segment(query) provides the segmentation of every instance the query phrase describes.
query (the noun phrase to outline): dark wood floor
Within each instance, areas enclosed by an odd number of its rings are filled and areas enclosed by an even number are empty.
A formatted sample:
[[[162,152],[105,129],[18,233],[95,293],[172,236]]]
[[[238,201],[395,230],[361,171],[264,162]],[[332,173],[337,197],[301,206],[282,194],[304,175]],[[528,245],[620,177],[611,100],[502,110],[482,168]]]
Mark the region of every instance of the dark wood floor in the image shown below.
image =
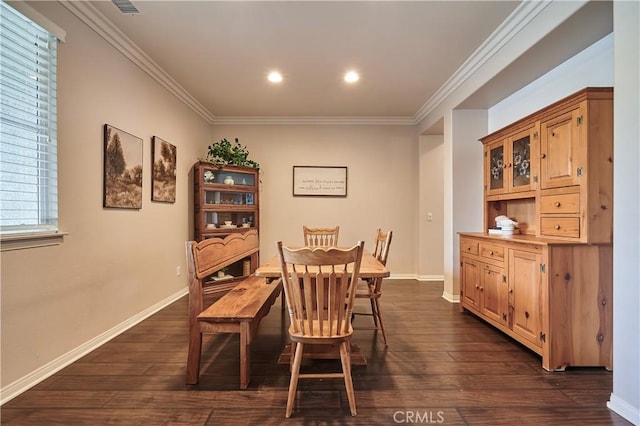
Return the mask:
[[[238,390],[238,335],[214,335],[205,339],[200,383],[196,386],[185,386],[185,370],[187,343],[186,296],[4,405],[0,412],[2,424],[91,424],[279,425],[283,424],[326,425],[360,424],[364,425],[421,424],[447,424],[624,425],[631,424],[605,407],[612,389],[612,374],[600,368],[569,369],[565,372],[548,373],[542,369],[539,357],[471,315],[459,313],[458,306],[442,300],[442,284],[388,280],[382,301],[390,343],[386,349],[374,331],[357,330],[355,340],[367,358],[369,365],[353,367],[358,416],[350,417],[342,380],[303,380],[299,386],[297,410],[289,421],[284,418],[289,375],[288,366],[276,363],[286,340],[279,300],[264,320],[253,346],[251,383],[246,391]],[[339,366],[333,361],[312,361],[306,369],[326,369]],[[354,325],[369,323],[370,317],[358,316]],[[364,309],[366,301],[359,300],[358,307]]]

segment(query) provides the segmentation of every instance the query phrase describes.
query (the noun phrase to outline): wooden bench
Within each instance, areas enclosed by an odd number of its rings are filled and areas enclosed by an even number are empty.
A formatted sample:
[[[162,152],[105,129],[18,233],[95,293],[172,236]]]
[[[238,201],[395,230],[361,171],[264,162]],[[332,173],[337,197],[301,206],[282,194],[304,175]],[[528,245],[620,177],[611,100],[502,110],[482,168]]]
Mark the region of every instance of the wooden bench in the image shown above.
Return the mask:
[[[259,242],[256,230],[251,230],[245,233],[234,233],[223,239],[219,238],[206,239],[199,243],[192,241],[186,242],[187,260],[189,271],[189,343],[186,379],[186,384],[198,384],[203,333],[240,333],[240,389],[247,389],[250,378],[250,347],[261,320],[269,311],[281,291],[281,280],[268,283],[265,278],[252,275],[241,281],[225,295],[208,307],[204,308],[204,280],[213,273],[244,258],[251,257],[252,271],[256,268]]]

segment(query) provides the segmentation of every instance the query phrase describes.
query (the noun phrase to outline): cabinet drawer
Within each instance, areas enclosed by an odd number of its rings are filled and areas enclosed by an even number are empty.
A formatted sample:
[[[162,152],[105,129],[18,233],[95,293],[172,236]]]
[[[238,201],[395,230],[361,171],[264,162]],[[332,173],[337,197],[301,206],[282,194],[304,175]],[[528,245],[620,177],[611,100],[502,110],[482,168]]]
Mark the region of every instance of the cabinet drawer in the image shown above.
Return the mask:
[[[464,238],[462,238],[460,243],[461,245],[461,254],[465,253],[467,254],[478,255],[478,241]]]
[[[548,236],[556,236],[578,238],[580,237],[580,229],[579,218],[559,217],[548,217],[544,218],[541,218],[541,234]]]
[[[480,246],[480,256],[489,259],[495,260],[500,262],[504,262],[504,255],[505,251],[504,247],[496,245],[481,243]]]
[[[540,210],[542,214],[557,213],[571,214],[572,213],[579,213],[580,203],[580,194],[577,193],[573,194],[564,194],[541,196]]]

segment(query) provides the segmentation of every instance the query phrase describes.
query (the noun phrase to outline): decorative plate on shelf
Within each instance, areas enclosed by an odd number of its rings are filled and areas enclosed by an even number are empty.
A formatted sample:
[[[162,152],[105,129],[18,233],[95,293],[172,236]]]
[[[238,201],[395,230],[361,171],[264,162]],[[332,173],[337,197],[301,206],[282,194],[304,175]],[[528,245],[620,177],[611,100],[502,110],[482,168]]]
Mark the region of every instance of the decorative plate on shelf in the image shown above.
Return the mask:
[[[230,225],[229,225],[224,224],[220,225],[220,228],[226,229],[237,228],[237,225],[234,224]]]

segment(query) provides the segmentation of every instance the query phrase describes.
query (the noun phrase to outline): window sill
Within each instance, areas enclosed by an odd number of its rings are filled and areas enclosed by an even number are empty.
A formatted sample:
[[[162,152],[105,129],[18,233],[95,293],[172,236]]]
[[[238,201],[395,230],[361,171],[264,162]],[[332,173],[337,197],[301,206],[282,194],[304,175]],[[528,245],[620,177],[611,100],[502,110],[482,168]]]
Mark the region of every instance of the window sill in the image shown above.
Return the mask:
[[[58,245],[64,243],[64,236],[69,234],[66,232],[53,232],[49,233],[19,234],[11,234],[0,236],[0,252],[25,249],[49,246]]]

